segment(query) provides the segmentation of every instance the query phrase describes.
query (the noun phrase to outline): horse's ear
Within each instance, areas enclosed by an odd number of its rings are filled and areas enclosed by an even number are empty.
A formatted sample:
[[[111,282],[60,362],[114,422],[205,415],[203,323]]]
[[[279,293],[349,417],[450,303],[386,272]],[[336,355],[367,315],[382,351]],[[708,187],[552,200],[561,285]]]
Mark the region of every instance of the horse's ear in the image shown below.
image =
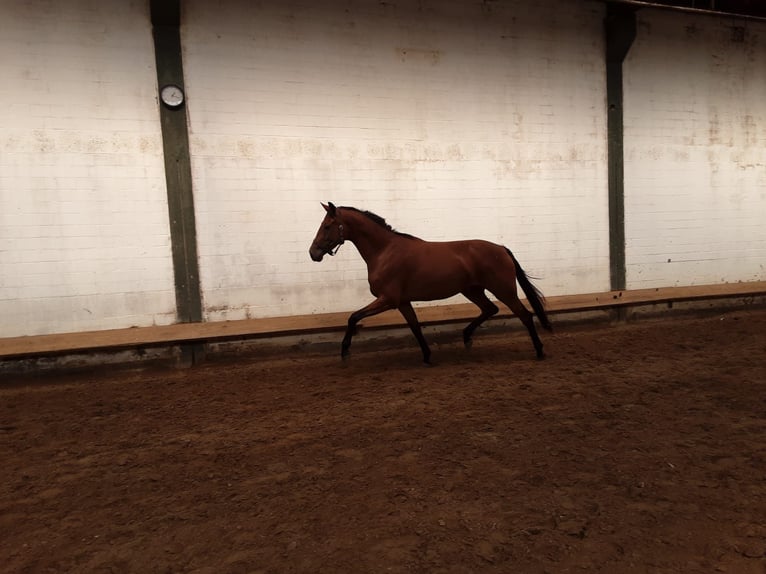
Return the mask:
[[[322,205],[325,210],[329,215],[334,217],[336,214],[336,206],[331,202],[329,202],[326,206],[323,202]]]

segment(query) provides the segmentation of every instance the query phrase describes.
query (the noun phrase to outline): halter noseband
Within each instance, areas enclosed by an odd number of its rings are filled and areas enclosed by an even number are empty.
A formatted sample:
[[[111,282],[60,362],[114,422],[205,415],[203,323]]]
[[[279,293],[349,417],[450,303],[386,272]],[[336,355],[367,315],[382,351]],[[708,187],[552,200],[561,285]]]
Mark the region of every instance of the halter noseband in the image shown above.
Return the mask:
[[[343,224],[338,223],[338,227],[340,238],[339,243],[335,246],[334,251],[331,249],[327,251],[327,255],[334,256],[338,252],[341,246],[345,241],[343,231]]]

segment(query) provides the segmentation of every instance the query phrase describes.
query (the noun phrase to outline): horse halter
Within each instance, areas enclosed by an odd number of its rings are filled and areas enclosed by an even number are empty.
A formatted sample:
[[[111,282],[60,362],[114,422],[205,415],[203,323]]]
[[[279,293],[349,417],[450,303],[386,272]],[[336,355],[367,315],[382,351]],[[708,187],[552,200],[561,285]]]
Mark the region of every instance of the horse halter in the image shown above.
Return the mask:
[[[339,250],[341,246],[345,241],[344,237],[343,230],[344,229],[343,224],[339,223],[338,228],[340,239],[339,243],[335,246],[333,252],[333,248],[329,249],[326,253],[331,256],[334,256]]]

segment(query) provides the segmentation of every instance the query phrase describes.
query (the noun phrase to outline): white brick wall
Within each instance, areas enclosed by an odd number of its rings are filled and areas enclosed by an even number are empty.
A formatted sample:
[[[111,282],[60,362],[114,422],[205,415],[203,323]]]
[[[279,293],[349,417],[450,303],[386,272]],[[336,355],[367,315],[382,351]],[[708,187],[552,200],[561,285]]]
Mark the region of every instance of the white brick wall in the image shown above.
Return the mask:
[[[369,209],[387,218],[398,229],[432,240],[480,237],[508,245],[547,295],[608,289],[608,229],[606,192],[603,39],[603,4],[571,1],[478,3],[459,0],[391,3],[360,1],[262,3],[228,0],[219,3],[191,0],[185,5],[182,31],[190,122],[201,273],[206,315],[210,320],[348,310],[370,301],[364,265],[352,245],[343,248],[338,257],[316,264],[308,258],[308,248],[323,215],[319,200]]]
[[[625,64],[626,250],[628,288],[766,280],[766,34],[766,24],[732,19],[721,19],[645,10],[639,12],[638,36]]]
[[[606,290],[609,282],[607,202],[603,3],[554,0],[379,2],[375,0],[342,0],[252,3],[244,0],[184,1],[182,27],[203,297],[208,321],[355,309],[369,301],[364,264],[351,245],[321,264],[310,262],[307,249],[322,217],[321,200],[378,211],[397,228],[433,240],[480,237],[508,245],[547,295]],[[58,3],[0,0],[0,333],[0,337],[174,322],[175,305],[151,27],[147,3],[81,0]],[[629,288],[763,280],[766,257],[766,24],[639,10],[639,34],[625,64],[626,252]]]
[[[156,96],[156,77],[148,7],[142,3],[79,0],[51,3],[17,0],[0,0],[0,247],[0,337],[174,322],[175,305],[161,139]]]

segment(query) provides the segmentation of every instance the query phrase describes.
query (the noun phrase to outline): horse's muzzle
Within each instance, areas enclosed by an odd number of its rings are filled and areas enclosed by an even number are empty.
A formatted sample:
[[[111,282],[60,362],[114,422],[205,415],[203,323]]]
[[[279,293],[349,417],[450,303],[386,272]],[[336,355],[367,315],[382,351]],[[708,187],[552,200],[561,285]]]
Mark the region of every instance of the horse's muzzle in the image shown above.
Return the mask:
[[[318,262],[322,261],[323,257],[324,257],[325,251],[312,245],[309,251],[310,256],[313,261]]]

